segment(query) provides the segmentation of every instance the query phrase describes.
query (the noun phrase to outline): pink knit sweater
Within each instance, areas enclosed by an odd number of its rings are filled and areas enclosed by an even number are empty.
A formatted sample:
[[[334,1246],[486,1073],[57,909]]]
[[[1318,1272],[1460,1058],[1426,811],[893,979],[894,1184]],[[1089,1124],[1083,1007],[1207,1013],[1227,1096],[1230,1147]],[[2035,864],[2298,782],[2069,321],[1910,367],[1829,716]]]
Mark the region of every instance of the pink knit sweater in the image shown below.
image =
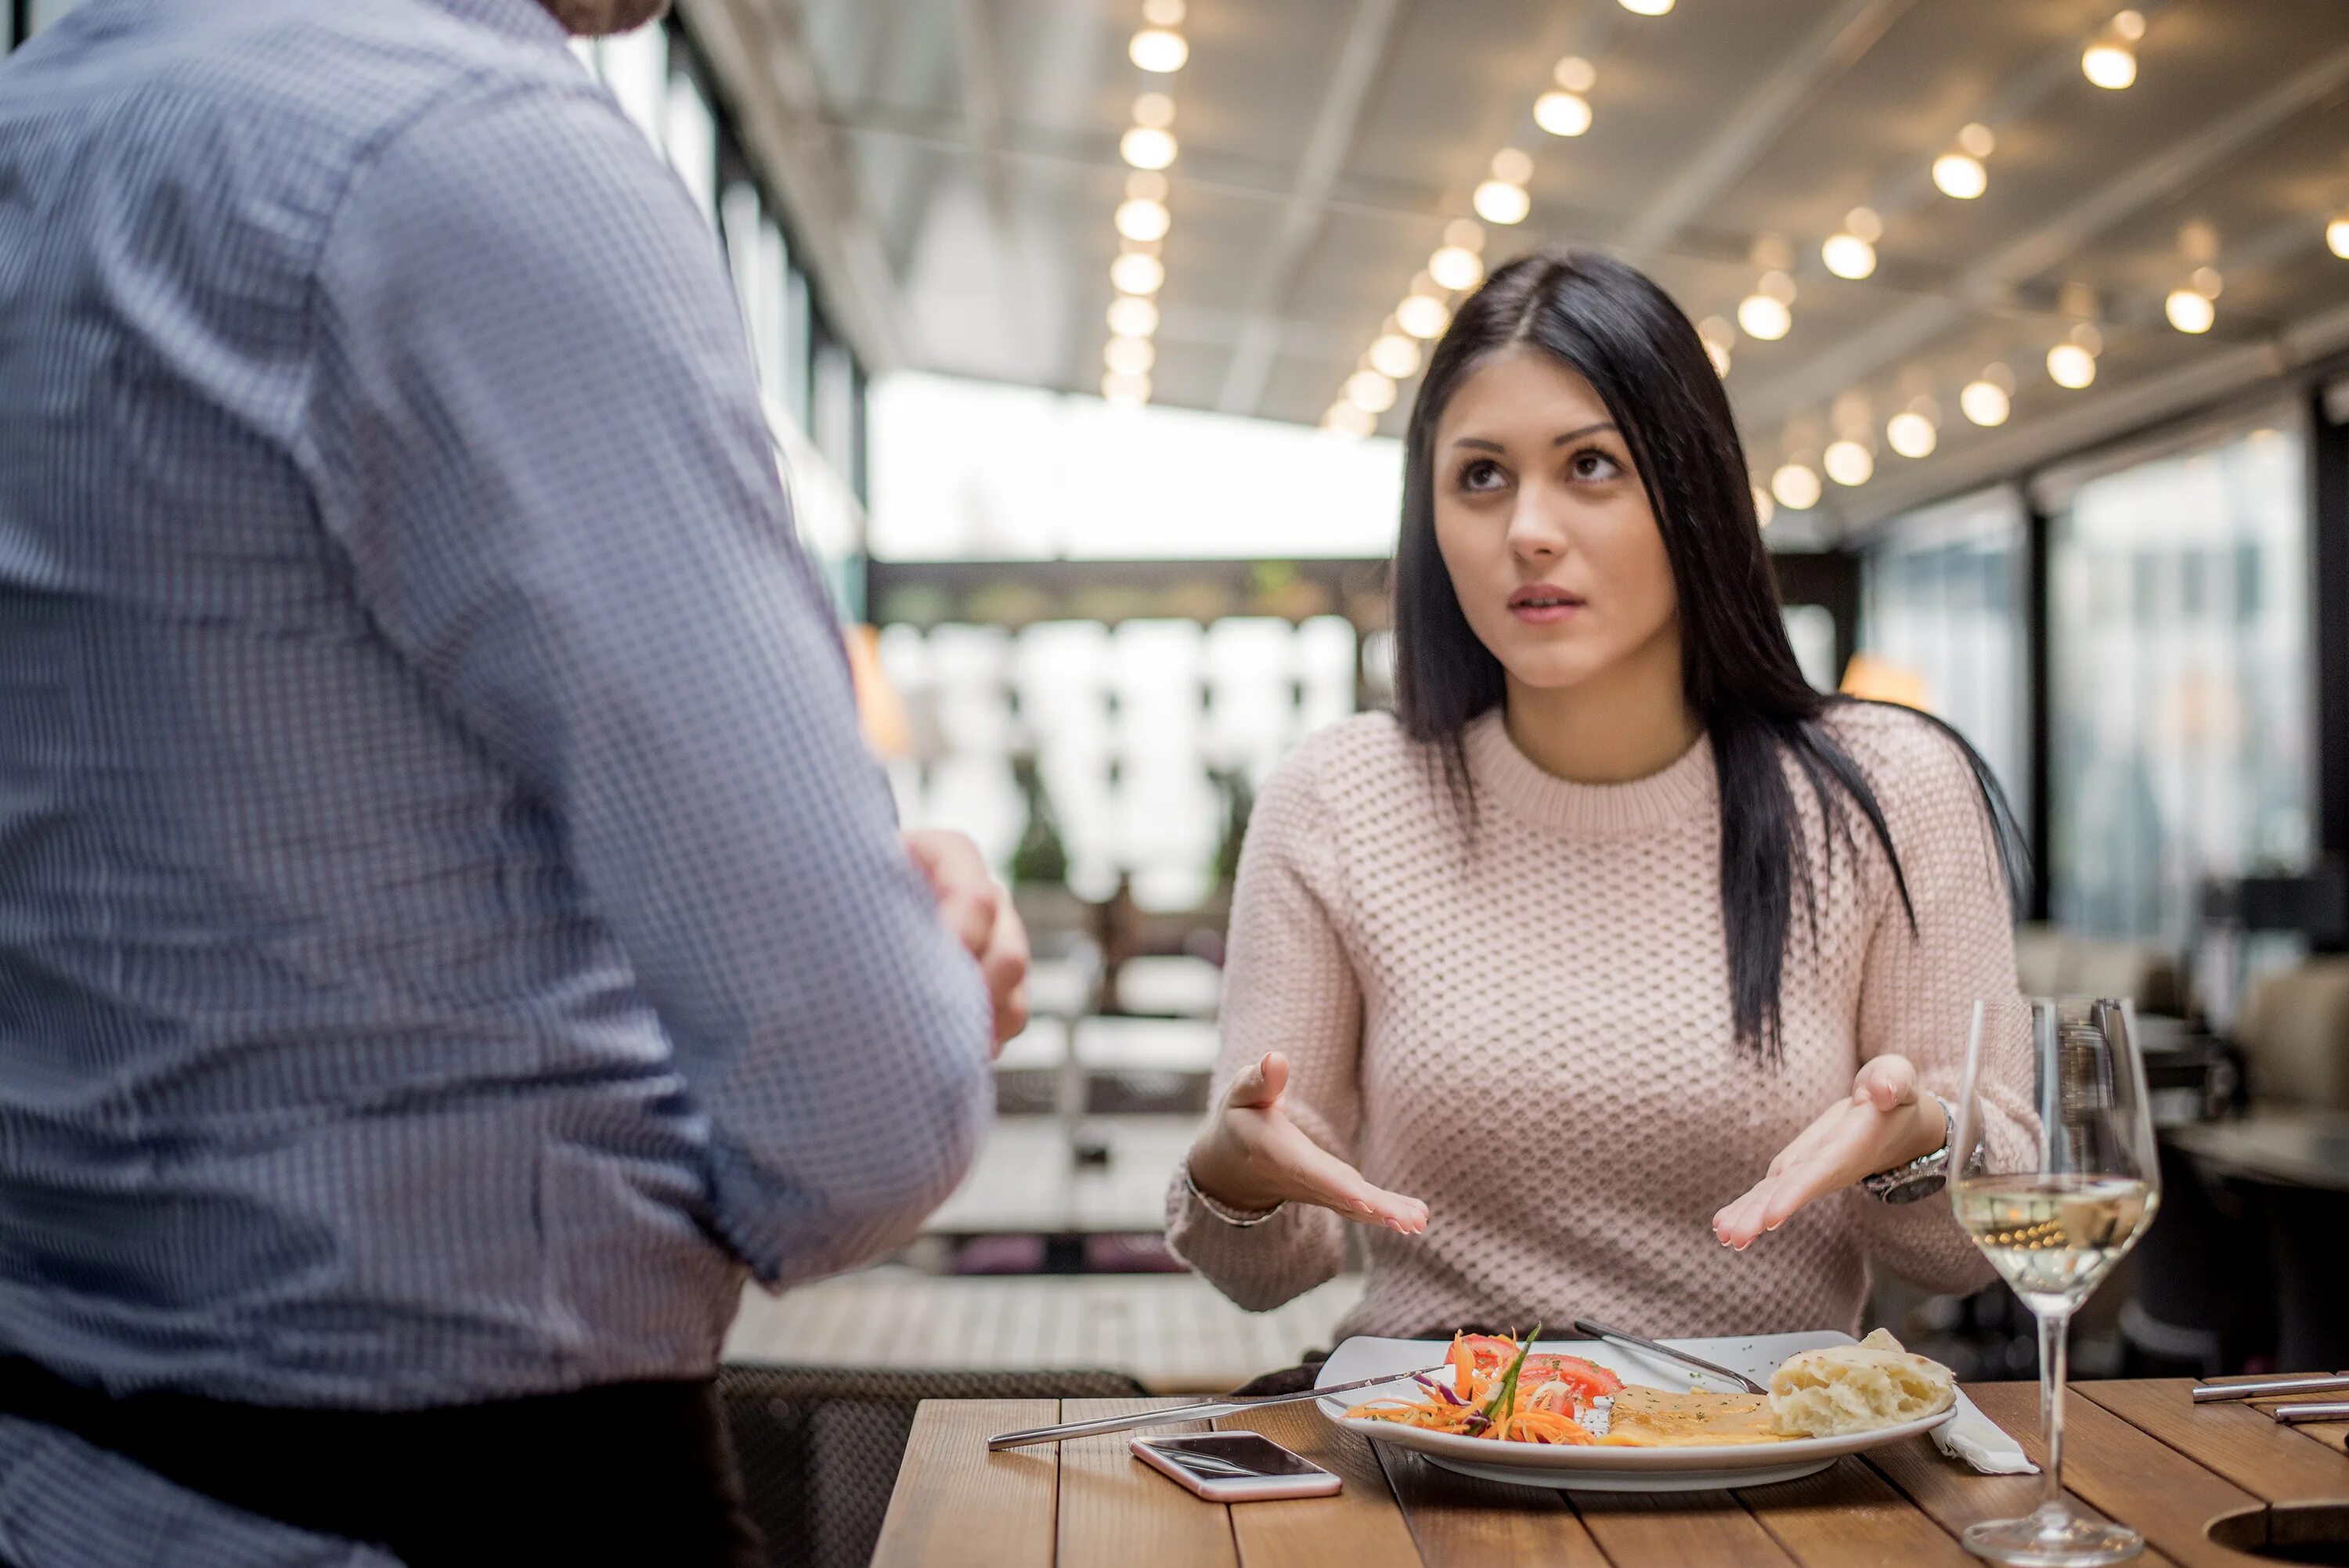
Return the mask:
[[[1286,1106],[1303,1130],[1382,1187],[1425,1200],[1432,1218],[1422,1236],[1356,1226],[1368,1249],[1367,1293],[1341,1332],[1412,1336],[1592,1317],[1657,1336],[1857,1328],[1872,1261],[1937,1290],[1970,1291],[1993,1277],[1940,1197],[1894,1208],[1857,1191],[1817,1202],[1739,1254],[1714,1239],[1710,1217],[1763,1175],[1775,1153],[1850,1086],[1861,1060],[1904,1052],[1933,1091],[1956,1099],[1973,998],[2015,993],[2012,925],[1985,811],[1963,758],[1943,736],[1902,709],[1839,708],[1830,722],[1872,782],[1899,849],[1920,925],[1912,938],[1885,856],[1855,812],[1857,852],[1839,839],[1821,887],[1816,946],[1797,896],[1782,988],[1785,1060],[1761,1067],[1733,1045],[1720,887],[1718,784],[1707,739],[1651,778],[1622,785],[1578,785],[1545,773],[1516,748],[1495,712],[1472,723],[1465,739],[1480,817],[1472,847],[1430,756],[1384,715],[1364,715],[1311,738],[1269,779],[1251,821],[1237,887],[1216,1093],[1268,1049],[1287,1051],[1293,1068]],[[1179,1171],[1169,1195],[1169,1243],[1185,1260],[1244,1307],[1269,1309],[1340,1272],[1349,1222],[1321,1208],[1291,1203],[1256,1225],[1236,1225],[1190,1196]],[[1794,785],[1816,868],[1828,854],[1808,787]],[[1994,1141],[2022,1136],[2013,1119],[1993,1118]]]

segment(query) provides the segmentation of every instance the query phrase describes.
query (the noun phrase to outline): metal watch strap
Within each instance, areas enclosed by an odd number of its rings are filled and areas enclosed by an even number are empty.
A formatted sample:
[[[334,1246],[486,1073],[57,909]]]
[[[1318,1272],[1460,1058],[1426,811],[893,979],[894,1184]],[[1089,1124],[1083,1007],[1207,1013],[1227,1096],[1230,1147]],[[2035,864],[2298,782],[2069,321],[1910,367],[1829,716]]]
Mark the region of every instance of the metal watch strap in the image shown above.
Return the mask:
[[[1946,1169],[1955,1140],[1955,1115],[1949,1102],[1935,1095],[1944,1112],[1945,1134],[1941,1147],[1900,1166],[1863,1178],[1860,1185],[1875,1197],[1889,1205],[1914,1202],[1943,1191],[1947,1181]],[[1966,1166],[1971,1169],[1976,1162],[1970,1154]]]

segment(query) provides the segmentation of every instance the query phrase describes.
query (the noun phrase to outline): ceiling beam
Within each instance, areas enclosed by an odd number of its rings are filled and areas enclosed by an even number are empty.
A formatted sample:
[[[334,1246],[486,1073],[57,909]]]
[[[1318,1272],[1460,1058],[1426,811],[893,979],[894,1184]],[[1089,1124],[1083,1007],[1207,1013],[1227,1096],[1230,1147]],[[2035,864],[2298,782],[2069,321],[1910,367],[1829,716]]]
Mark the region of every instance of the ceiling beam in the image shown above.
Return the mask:
[[[1625,259],[1639,266],[1668,245],[1683,226],[1718,201],[1753,168],[1824,88],[1850,69],[1913,4],[1915,0],[1846,0],[1784,57],[1776,67],[1624,231],[1619,243]]]
[[[1970,313],[1996,304],[2004,292],[2059,265],[2089,242],[2164,197],[2170,196],[2221,168],[2252,144],[2349,81],[2349,47],[2340,47],[2209,126],[2195,129],[2045,223],[2013,239],[1985,260],[1958,275],[1948,297],[1920,300],[1737,399],[1741,418],[1752,428],[1772,425],[1807,406],[1822,403],[1912,354]]]
[[[815,263],[811,268],[831,319],[872,374],[905,365],[903,307],[885,248],[862,202],[840,139],[828,125],[812,59],[806,46],[802,0],[678,0],[678,9],[700,40],[731,109],[747,152],[789,210],[796,240]]]
[[[1288,200],[1279,213],[1249,290],[1246,321],[1236,342],[1218,397],[1218,407],[1227,413],[1252,415],[1257,410],[1273,368],[1284,306],[1305,253],[1320,230],[1327,201],[1354,143],[1366,100],[1383,67],[1404,0],[1360,0],[1325,89]]]

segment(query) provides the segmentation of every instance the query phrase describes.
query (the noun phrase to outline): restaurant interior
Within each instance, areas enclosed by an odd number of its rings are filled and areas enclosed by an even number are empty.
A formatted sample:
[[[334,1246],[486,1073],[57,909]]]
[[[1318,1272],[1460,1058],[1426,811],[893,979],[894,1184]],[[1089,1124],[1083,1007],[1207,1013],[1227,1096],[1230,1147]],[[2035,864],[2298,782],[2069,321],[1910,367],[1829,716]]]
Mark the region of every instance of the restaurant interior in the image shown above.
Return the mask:
[[[907,823],[968,832],[1011,890],[1034,944],[1033,1020],[996,1065],[999,1117],[971,1175],[896,1256],[780,1296],[749,1292],[726,1346],[738,1453],[779,1564],[870,1561],[920,1400],[1187,1395],[1228,1388],[1323,1348],[1361,1286],[1351,1273],[1268,1313],[1247,1313],[1186,1270],[1163,1241],[1168,1180],[1206,1112],[1232,881],[1256,791],[1302,737],[1393,699],[1390,587],[1407,415],[1430,346],[1490,268],[1541,245],[1594,248],[1647,270],[1694,321],[1735,413],[1792,641],[1813,685],[1925,708],[1971,740],[2014,805],[2037,870],[2016,944],[2022,992],[2130,998],[2160,1146],[2159,1217],[2074,1325],[2074,1377],[2199,1377],[2349,1367],[2349,11],[2328,0],[679,0],[667,18],[574,49],[695,198],[730,267],[797,526],[837,601],[865,727]],[[2036,1377],[2033,1318],[2004,1284],[1956,1299],[1882,1276],[1868,1315],[1971,1382]],[[0,15],[19,43],[70,5],[17,0]]]

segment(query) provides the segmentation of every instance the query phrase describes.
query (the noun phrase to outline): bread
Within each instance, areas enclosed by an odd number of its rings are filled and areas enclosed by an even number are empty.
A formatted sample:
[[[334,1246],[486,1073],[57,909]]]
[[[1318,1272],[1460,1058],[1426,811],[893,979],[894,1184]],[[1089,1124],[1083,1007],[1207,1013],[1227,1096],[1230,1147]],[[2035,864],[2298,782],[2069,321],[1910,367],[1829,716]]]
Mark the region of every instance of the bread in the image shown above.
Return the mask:
[[[1888,1331],[1878,1328],[1857,1344],[1802,1352],[1783,1362],[1772,1378],[1769,1402],[1775,1430],[1790,1437],[1830,1437],[1902,1424],[1948,1408],[1955,1402],[1954,1382],[1949,1370],[1929,1358],[1905,1351]]]

